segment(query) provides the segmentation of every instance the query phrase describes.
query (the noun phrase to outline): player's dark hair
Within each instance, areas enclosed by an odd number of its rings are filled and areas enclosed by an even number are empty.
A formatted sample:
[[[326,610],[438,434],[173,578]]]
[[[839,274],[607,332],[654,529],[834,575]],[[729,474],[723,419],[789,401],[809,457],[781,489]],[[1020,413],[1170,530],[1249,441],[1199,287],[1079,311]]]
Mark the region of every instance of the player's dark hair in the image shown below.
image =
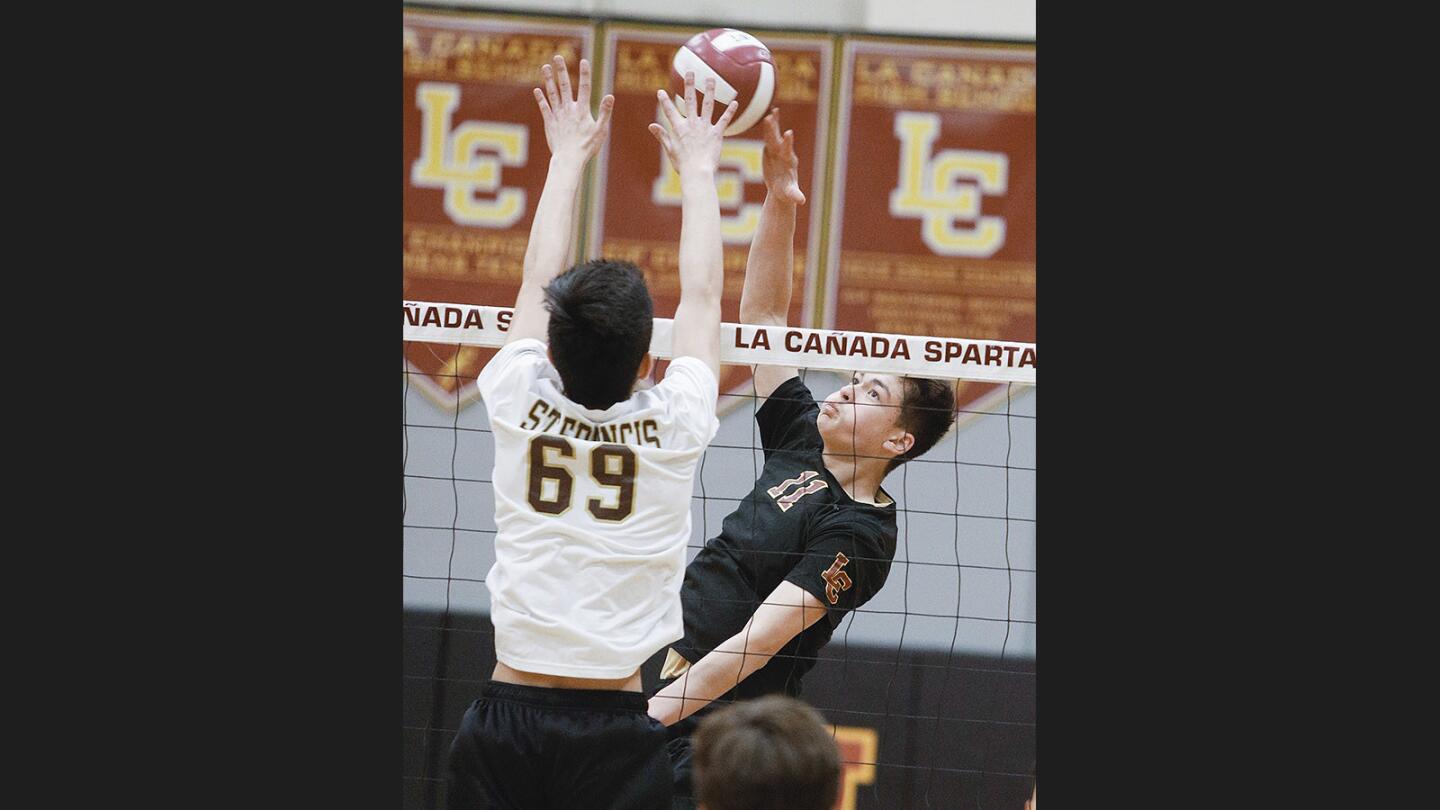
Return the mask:
[[[956,413],[954,388],[952,383],[939,380],[906,377],[901,379],[904,393],[897,425],[914,436],[914,442],[908,451],[890,461],[885,470],[887,474],[907,461],[919,456],[934,446],[944,435],[954,421]]]
[[[708,810],[829,810],[834,804],[839,790],[840,762],[838,748],[817,711],[800,701],[785,695],[770,695],[753,700],[741,701],[714,712],[701,723],[693,739],[692,755],[695,798]]]
[[[549,313],[548,336],[550,354],[568,398],[589,409],[604,409],[629,397],[644,354],[649,350],[653,323],[653,305],[642,273],[632,262],[599,259],[577,264],[551,281],[544,290],[545,306]]]

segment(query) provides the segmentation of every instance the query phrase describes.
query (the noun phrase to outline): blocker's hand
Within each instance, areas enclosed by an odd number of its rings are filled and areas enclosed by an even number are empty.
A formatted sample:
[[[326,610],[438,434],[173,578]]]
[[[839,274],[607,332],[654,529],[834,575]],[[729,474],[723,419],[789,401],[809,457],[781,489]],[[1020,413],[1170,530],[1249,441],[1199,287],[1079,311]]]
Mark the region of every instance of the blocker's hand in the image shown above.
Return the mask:
[[[581,58],[576,98],[572,98],[567,66],[563,57],[557,54],[553,59],[553,65],[547,64],[541,67],[544,91],[536,87],[533,92],[542,116],[547,144],[553,157],[570,159],[583,163],[596,155],[609,133],[611,114],[614,104],[614,95],[607,95],[601,100],[599,121],[592,117],[589,106],[591,87],[591,71],[589,61]]]
[[[657,90],[657,96],[666,119],[670,126],[668,131],[657,123],[651,123],[648,129],[664,148],[677,171],[683,175],[689,172],[699,171],[713,173],[717,167],[723,139],[723,133],[738,109],[738,105],[734,100],[729,104],[717,122],[711,123],[713,112],[715,83],[713,78],[707,78],[703,104],[697,114],[694,72],[686,71],[684,86],[684,112],[678,110],[665,90]]]

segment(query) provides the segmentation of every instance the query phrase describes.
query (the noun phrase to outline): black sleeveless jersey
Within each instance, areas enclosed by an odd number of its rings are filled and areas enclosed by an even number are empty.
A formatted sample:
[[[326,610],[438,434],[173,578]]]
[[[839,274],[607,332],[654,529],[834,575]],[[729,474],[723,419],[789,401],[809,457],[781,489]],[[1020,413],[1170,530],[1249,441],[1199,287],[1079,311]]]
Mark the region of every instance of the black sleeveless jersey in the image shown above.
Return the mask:
[[[790,641],[766,664],[716,703],[780,692],[798,696],[801,678],[814,664],[814,657],[846,614],[874,596],[883,586],[895,554],[897,533],[894,502],[882,489],[876,500],[890,500],[886,507],[854,502],[826,469],[822,456],[823,443],[815,422],[820,409],[808,387],[797,376],[779,386],[755,414],[766,462],[753,490],[724,521],[719,535],[709,541],[687,568],[681,591],[685,637],[672,646],[692,664],[743,628],[762,602],[783,580],[797,584],[829,608],[828,614]]]

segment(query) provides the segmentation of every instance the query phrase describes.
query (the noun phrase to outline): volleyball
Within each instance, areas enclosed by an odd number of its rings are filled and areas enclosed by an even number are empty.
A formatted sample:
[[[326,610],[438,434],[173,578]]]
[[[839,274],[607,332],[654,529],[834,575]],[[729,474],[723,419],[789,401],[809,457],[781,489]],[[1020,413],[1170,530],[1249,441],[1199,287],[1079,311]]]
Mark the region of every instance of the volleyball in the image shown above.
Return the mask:
[[[739,104],[734,118],[725,131],[726,136],[738,135],[750,129],[766,115],[774,97],[776,74],[773,58],[768,48],[757,38],[743,31],[730,28],[715,28],[695,35],[676,51],[672,64],[672,88],[675,96],[683,96],[684,76],[687,71],[694,73],[698,105],[708,78],[715,78],[715,108],[717,116],[733,100]]]

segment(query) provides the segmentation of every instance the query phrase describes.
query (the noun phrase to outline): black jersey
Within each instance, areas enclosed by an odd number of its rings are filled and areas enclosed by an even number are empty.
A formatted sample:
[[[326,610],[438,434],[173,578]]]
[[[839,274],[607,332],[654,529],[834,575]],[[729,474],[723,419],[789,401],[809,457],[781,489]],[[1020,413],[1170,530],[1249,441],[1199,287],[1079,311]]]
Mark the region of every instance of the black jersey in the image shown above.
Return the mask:
[[[720,699],[732,700],[779,692],[797,696],[801,679],[846,613],[871,599],[883,586],[895,553],[897,535],[894,502],[882,489],[876,499],[890,503],[882,507],[853,501],[827,470],[822,457],[823,442],[815,423],[819,409],[809,388],[797,376],[777,387],[756,414],[765,460],[764,467],[751,493],[724,521],[719,536],[709,541],[687,568],[681,591],[685,636],[672,647],[692,664],[742,629],[763,601],[783,580],[797,584],[829,608],[826,615],[784,646],[770,662]]]

